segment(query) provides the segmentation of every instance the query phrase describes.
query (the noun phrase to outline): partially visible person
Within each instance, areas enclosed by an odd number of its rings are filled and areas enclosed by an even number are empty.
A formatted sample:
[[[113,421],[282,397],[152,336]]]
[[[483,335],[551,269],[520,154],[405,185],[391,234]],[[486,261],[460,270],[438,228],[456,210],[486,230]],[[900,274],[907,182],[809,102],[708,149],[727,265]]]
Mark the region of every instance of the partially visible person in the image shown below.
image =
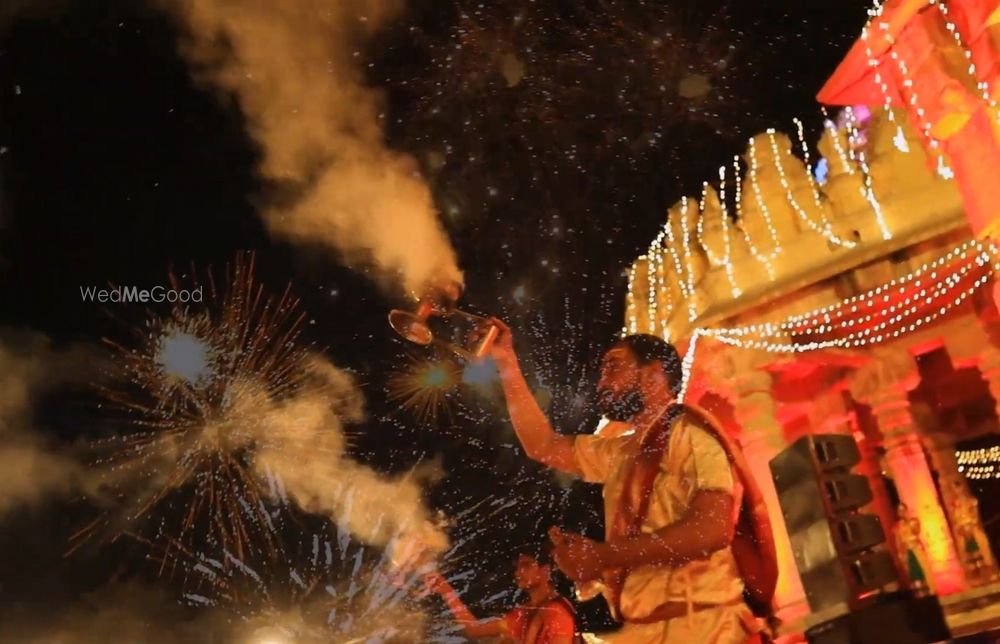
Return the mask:
[[[502,617],[478,619],[465,604],[448,581],[438,573],[430,573],[423,579],[427,588],[441,597],[460,626],[465,637],[472,639],[503,637],[503,641],[518,644],[573,644],[576,632],[576,619],[572,604],[559,594],[552,582],[550,565],[529,554],[522,554],[517,559],[514,577],[517,587],[527,594],[528,600]]]

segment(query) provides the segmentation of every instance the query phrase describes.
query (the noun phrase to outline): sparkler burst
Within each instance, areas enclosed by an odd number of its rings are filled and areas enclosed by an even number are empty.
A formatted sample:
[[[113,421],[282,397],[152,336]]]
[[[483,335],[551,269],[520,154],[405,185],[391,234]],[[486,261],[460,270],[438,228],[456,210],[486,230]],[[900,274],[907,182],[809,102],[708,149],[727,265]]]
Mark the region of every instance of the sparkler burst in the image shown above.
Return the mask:
[[[400,548],[413,537],[406,528],[395,531],[386,547],[359,545],[346,525],[337,523],[313,532],[308,531],[278,557],[254,565],[223,549],[196,552],[179,546],[167,554],[185,574],[183,602],[192,606],[226,612],[236,617],[235,641],[250,644],[273,642],[304,644],[324,642],[393,643],[427,642],[431,644],[462,643],[461,629],[445,606],[428,598],[422,580],[428,572],[441,570],[462,595],[471,592],[491,613],[498,614],[515,601],[509,568],[514,558],[510,535],[527,530],[540,534],[549,526],[551,508],[565,503],[565,491],[539,489],[537,477],[523,471],[508,481],[508,493],[473,500],[465,496],[457,497],[455,510],[448,522],[452,536],[451,545],[434,559],[417,557],[400,566]],[[484,565],[484,557],[503,557],[499,566]],[[389,522],[391,517],[379,517],[376,522]]]
[[[418,641],[441,644],[464,641],[456,635],[458,629],[450,619],[434,619],[421,603],[423,576],[433,568],[432,563],[401,567],[396,559],[399,549],[371,547],[358,544],[344,526],[316,531],[286,550],[281,558],[252,566],[224,549],[215,556],[176,548],[170,556],[179,562],[187,577],[183,601],[190,605],[228,611],[237,618],[236,641],[257,644],[276,642],[303,644],[324,642],[402,644]],[[392,541],[407,539],[406,531],[397,531]]]
[[[393,374],[388,379],[386,392],[390,401],[399,404],[401,408],[411,413],[422,423],[436,423],[442,411],[450,420],[452,416],[451,405],[452,398],[457,395],[463,373],[455,363],[444,359],[434,360],[423,359],[412,356],[407,356],[407,366]]]
[[[592,433],[599,416],[593,403],[600,358],[615,339],[611,334],[603,343],[598,332],[602,329],[610,329],[620,316],[614,288],[598,284],[590,295],[590,308],[586,314],[581,314],[581,298],[575,295],[565,295],[558,301],[550,301],[543,307],[525,309],[517,301],[508,303],[503,313],[514,327],[525,373],[530,374],[536,383],[536,398],[552,422],[561,432],[571,434]]]
[[[117,369],[110,384],[99,389],[115,417],[125,425],[123,433],[97,443],[99,484],[111,496],[114,507],[77,534],[78,544],[92,537],[114,538],[125,532],[149,541],[163,540],[184,544],[201,535],[241,557],[276,551],[275,522],[279,520],[280,485],[254,468],[254,454],[276,441],[270,409],[311,389],[320,388],[311,351],[298,340],[303,317],[288,289],[278,298],[269,297],[253,277],[253,255],[241,255],[225,272],[225,280],[219,288],[210,270],[207,275],[205,310],[194,310],[188,305],[175,304],[163,315],[152,314],[145,324],[135,329],[132,343],[109,341]],[[286,433],[279,438],[286,443],[295,439]],[[171,274],[170,284],[177,289],[179,280]]]

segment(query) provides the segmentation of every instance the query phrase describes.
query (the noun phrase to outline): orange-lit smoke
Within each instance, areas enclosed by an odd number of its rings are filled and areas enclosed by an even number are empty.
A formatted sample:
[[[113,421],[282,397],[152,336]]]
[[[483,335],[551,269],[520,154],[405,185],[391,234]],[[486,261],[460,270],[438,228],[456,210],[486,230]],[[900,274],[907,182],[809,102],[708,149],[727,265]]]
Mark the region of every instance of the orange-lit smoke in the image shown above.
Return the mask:
[[[424,289],[462,280],[455,254],[437,218],[430,192],[412,158],[386,149],[384,138],[385,109],[379,92],[363,84],[362,54],[367,38],[402,9],[400,0],[339,0],[331,2],[256,0],[162,0],[181,20],[189,35],[183,50],[201,77],[226,95],[234,94],[246,117],[249,131],[260,147],[259,173],[284,194],[263,204],[263,215],[271,231],[294,241],[323,244],[336,250],[344,261],[356,267],[374,267],[378,281],[387,288],[422,293]]]
[[[349,458],[346,454],[345,424],[360,421],[363,415],[361,394],[350,376],[322,358],[316,357],[309,366],[317,386],[287,401],[262,402],[260,397],[250,397],[255,430],[261,436],[252,462],[258,475],[279,485],[292,501],[308,512],[324,515],[365,543],[387,548],[391,558],[399,564],[410,563],[407,559],[420,558],[427,562],[448,547],[447,536],[430,518],[423,500],[423,485],[428,473],[422,472],[392,477],[383,475]]]
[[[0,516],[17,507],[31,505],[51,496],[64,495],[74,490],[80,482],[82,471],[77,461],[52,449],[38,432],[33,429],[32,412],[38,396],[48,388],[83,378],[87,358],[82,349],[56,350],[44,335],[28,331],[12,331],[0,329],[0,469],[5,479],[0,489]]]

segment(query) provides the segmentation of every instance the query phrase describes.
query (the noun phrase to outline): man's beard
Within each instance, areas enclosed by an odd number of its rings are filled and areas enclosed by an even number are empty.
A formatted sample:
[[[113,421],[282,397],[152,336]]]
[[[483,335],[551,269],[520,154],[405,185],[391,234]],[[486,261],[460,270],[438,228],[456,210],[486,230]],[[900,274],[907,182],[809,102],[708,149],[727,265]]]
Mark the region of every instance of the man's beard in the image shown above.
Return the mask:
[[[606,389],[600,390],[598,394],[597,406],[600,413],[611,421],[627,422],[633,419],[644,407],[644,400],[641,392],[638,388],[634,388],[618,394]]]

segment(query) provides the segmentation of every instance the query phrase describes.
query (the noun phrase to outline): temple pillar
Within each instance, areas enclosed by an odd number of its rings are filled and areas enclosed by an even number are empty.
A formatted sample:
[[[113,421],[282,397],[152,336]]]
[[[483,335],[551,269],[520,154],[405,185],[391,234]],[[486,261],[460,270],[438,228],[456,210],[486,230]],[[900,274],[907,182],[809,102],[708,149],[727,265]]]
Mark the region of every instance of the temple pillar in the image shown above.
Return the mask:
[[[927,553],[936,592],[945,595],[964,590],[965,582],[945,513],[923,448],[921,436],[910,409],[908,391],[916,386],[920,379],[914,359],[904,350],[884,349],[874,352],[872,361],[857,372],[851,383],[851,391],[854,398],[869,405],[882,438],[886,465],[894,481],[901,502],[913,511],[920,521],[922,541]]]
[[[744,454],[765,499],[774,534],[779,567],[779,574],[775,597],[775,611],[784,622],[792,622],[808,613],[808,606],[785,524],[769,465],[770,460],[786,447],[783,428],[776,416],[776,405],[772,392],[772,376],[749,363],[734,364],[729,362],[728,367],[715,372],[716,379],[725,380],[720,392],[728,397],[733,405],[735,418],[740,427],[740,441]]]

